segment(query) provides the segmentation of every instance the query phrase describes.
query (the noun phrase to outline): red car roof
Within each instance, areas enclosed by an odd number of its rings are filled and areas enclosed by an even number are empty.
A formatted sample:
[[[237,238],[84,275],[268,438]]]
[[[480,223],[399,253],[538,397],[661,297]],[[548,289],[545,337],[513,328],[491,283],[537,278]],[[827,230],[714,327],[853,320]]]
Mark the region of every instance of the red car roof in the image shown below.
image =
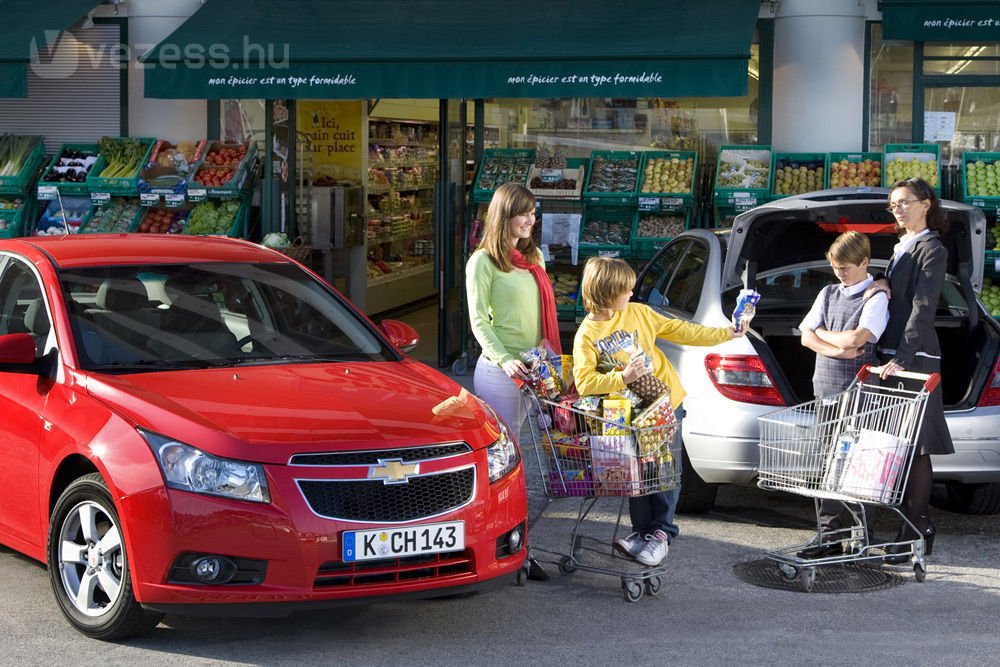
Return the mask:
[[[68,268],[86,266],[183,263],[218,261],[231,262],[275,262],[288,261],[284,255],[244,240],[212,236],[133,234],[81,234],[75,235],[12,239],[0,247],[23,243],[34,246],[51,256],[59,267]]]

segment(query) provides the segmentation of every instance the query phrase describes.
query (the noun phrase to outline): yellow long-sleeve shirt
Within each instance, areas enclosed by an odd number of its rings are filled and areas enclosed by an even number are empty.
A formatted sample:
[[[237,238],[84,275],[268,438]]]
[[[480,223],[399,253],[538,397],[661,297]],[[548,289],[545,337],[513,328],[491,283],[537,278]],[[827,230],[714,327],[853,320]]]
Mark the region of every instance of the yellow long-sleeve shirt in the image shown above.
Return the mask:
[[[573,349],[573,373],[577,392],[581,395],[610,394],[627,388],[620,370],[602,373],[597,370],[599,356],[606,354],[612,356],[624,367],[629,359],[629,343],[634,340],[653,361],[653,374],[670,388],[672,406],[679,406],[686,395],[676,371],[656,344],[656,339],[660,338],[683,345],[711,346],[730,340],[734,331],[729,327],[709,327],[662,316],[645,304],[629,303],[623,311],[617,312],[607,321],[585,319],[576,332]]]

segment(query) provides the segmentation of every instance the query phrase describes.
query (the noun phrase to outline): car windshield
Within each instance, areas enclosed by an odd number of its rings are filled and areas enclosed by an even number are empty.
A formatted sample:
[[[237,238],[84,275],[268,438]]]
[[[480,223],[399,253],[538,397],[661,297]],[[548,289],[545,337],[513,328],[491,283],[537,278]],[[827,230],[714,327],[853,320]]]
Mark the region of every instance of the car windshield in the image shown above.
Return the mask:
[[[394,353],[383,344],[372,328],[326,286],[291,264],[201,263],[183,265],[125,266],[69,269],[61,271],[61,283],[82,368],[108,372],[129,372],[257,364],[324,362],[395,359]]]

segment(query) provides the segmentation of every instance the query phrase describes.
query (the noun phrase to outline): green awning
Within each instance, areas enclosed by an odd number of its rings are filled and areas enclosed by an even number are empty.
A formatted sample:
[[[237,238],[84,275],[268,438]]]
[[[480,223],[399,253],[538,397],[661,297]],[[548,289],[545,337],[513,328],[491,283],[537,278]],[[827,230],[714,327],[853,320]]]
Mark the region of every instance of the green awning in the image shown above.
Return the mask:
[[[758,0],[656,0],[504,0],[497,2],[478,0],[210,0],[174,32],[141,59],[145,64],[145,96],[156,98],[295,98],[318,99],[412,98],[738,96],[747,92],[747,63],[760,4]]]
[[[944,2],[940,0],[882,0],[882,26],[883,38],[889,40],[954,42],[991,42],[1000,41],[1000,0],[973,0]]]
[[[58,47],[52,54],[49,47],[55,44],[60,34],[82,18],[99,4],[98,0],[0,0],[0,97],[27,97],[27,76],[29,65],[41,76],[58,76],[68,71],[67,63],[61,62]]]

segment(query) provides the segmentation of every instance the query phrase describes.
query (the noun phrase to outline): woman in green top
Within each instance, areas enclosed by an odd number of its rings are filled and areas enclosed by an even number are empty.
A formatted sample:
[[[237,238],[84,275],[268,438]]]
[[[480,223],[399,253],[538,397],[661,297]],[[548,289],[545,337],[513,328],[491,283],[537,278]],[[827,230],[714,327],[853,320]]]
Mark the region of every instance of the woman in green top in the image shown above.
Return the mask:
[[[546,274],[542,255],[532,239],[536,202],[530,191],[520,184],[507,183],[497,188],[487,211],[482,240],[466,265],[466,288],[472,331],[482,349],[474,375],[474,392],[495,409],[515,434],[519,433],[525,414],[516,380],[527,380],[528,369],[519,355],[524,351],[537,346],[544,337],[557,352],[561,352],[553,289]]]

